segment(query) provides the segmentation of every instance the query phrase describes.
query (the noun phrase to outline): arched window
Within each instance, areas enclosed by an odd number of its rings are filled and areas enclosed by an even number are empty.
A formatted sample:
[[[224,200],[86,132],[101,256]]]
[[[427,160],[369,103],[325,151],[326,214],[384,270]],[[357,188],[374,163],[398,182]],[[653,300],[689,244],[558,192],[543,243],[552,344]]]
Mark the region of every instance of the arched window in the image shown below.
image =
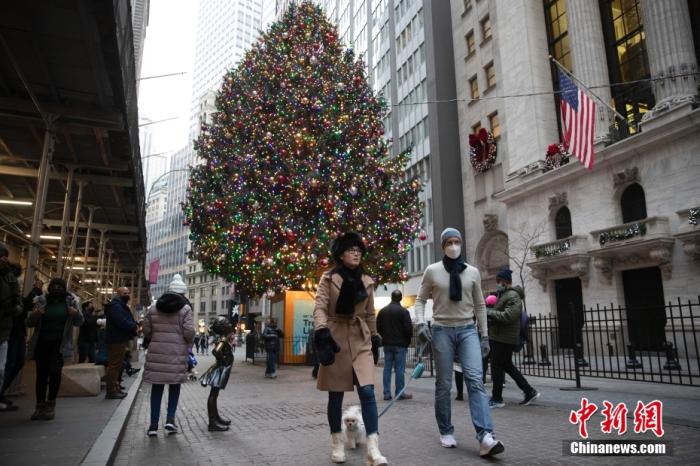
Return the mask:
[[[572,232],[571,217],[568,207],[564,206],[557,211],[555,218],[555,232],[557,240],[567,238],[572,236]]]
[[[635,183],[625,189],[621,197],[621,206],[623,221],[623,223],[627,223],[646,218],[647,216],[644,190],[639,184]]]

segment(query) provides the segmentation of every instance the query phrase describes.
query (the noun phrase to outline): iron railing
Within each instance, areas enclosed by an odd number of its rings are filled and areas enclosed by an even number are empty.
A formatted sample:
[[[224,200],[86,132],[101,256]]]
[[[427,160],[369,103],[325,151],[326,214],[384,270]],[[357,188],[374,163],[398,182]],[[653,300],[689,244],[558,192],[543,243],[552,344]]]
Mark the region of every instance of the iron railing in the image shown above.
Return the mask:
[[[700,386],[700,360],[698,356],[698,331],[700,327],[700,298],[697,302],[676,300],[664,306],[628,309],[613,304],[576,310],[571,306],[568,313],[561,315],[530,316],[529,333],[530,340],[521,352],[514,355],[514,362],[523,374],[563,379],[580,380],[581,376]]]

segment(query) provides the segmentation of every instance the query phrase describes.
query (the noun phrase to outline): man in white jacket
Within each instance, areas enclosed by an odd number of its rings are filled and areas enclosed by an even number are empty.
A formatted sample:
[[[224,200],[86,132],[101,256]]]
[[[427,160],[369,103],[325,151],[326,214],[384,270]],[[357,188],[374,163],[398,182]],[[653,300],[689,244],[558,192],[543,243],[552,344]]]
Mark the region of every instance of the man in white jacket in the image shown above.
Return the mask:
[[[461,260],[461,233],[453,228],[446,228],[441,235],[441,244],[445,254],[442,261],[431,264],[424,273],[415,305],[416,319],[419,326],[419,337],[425,340],[431,339],[436,369],[435,414],[440,434],[441,446],[452,449],[457,445],[453,435],[454,427],[451,422],[451,409],[450,390],[452,382],[453,361],[456,354],[459,358],[468,392],[471,417],[480,446],[480,456],[488,457],[504,452],[503,444],[495,439],[487,394],[482,381],[482,351],[486,357],[489,350],[487,318],[479,270]],[[426,300],[433,297],[433,324],[431,333],[425,324],[424,315]],[[480,340],[475,322],[481,334]]]

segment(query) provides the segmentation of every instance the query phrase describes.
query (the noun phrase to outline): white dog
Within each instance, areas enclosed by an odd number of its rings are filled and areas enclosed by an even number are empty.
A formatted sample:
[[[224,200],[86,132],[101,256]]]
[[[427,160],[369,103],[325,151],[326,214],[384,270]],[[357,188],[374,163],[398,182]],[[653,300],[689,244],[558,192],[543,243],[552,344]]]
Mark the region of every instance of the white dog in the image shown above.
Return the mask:
[[[359,444],[366,444],[366,432],[364,423],[362,419],[361,409],[360,406],[354,405],[345,409],[342,416],[342,431],[345,441],[346,448],[352,449],[356,448]]]

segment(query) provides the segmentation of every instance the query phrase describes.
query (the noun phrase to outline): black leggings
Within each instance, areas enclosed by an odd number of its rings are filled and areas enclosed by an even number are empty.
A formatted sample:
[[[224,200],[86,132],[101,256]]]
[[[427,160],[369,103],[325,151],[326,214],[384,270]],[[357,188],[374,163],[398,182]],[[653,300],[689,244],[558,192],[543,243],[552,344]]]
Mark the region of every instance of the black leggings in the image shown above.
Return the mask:
[[[56,399],[60,387],[63,362],[63,358],[60,350],[61,340],[46,340],[38,339],[34,353],[36,365],[36,399],[37,403],[44,403],[47,399],[47,384],[48,386],[48,400],[52,401]]]

